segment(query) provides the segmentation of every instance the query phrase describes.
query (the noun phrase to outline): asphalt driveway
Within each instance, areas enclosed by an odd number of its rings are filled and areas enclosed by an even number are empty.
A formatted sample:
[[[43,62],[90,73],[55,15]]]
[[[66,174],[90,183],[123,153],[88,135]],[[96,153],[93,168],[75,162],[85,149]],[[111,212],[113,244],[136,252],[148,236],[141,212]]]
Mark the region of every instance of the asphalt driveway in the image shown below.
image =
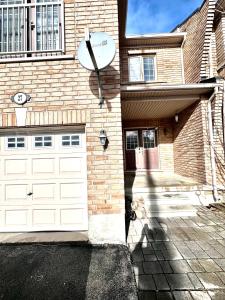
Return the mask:
[[[111,299],[137,299],[137,295],[134,277],[132,272],[128,249],[124,246],[97,246],[70,244],[47,245],[0,245],[0,299],[61,299],[93,299]]]

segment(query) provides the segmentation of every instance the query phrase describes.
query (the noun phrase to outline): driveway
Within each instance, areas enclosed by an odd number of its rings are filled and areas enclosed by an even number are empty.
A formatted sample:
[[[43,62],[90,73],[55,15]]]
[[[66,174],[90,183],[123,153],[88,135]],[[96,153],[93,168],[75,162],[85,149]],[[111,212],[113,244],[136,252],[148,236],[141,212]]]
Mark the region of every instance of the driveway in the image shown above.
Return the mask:
[[[136,280],[139,291],[139,300],[146,299],[152,300],[157,299],[168,300],[166,299],[185,300],[201,299],[204,300],[225,300],[225,213],[218,210],[213,211],[203,207],[199,207],[197,217],[158,218],[146,219],[140,219],[130,223],[128,239],[129,248],[132,256],[133,268],[136,275]]]
[[[72,299],[76,300],[89,299],[101,299],[105,300],[110,299],[132,299],[137,299],[137,293],[134,279],[131,267],[129,252],[125,246],[104,246],[106,247],[72,244],[57,244],[55,245],[44,244],[40,245],[0,245],[0,299],[38,299],[52,299],[56,300]]]

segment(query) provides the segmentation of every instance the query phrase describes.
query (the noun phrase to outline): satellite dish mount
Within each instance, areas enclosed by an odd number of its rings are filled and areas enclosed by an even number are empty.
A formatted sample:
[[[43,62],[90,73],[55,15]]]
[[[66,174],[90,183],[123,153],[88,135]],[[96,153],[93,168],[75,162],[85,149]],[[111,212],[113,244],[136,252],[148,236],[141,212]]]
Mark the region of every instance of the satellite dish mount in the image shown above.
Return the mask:
[[[98,83],[99,101],[100,109],[104,103],[103,88],[101,82],[100,71],[109,65],[113,60],[115,56],[116,51],[115,44],[114,40],[107,34],[102,32],[90,33],[88,27],[85,30],[85,39],[82,40],[79,46],[78,53],[78,58],[82,66],[87,69],[96,72]]]
[[[92,61],[97,77],[98,82],[99,100],[100,100],[99,103],[101,109],[102,107],[102,106],[104,103],[104,99],[102,91],[102,87],[100,77],[100,70],[98,68],[94,53],[91,45],[90,38],[90,33],[88,28],[86,28],[85,31],[85,39],[86,45]]]

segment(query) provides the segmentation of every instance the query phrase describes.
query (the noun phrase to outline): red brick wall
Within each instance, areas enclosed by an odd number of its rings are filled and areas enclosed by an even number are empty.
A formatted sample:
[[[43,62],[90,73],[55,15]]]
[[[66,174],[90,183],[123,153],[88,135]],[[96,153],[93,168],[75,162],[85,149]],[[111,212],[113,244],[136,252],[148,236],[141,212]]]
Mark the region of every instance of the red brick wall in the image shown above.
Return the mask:
[[[155,83],[183,83],[182,70],[182,53],[181,48],[177,47],[162,47],[158,48],[152,47],[152,48],[144,46],[139,48],[135,47],[131,49],[137,53],[134,55],[155,55],[156,59],[156,70],[157,76],[156,81],[152,82]],[[121,48],[120,52],[121,64],[121,83],[129,83],[129,74],[128,67],[129,55],[128,51],[132,48]]]
[[[85,27],[89,25],[90,31],[101,31],[106,32],[114,38],[117,50],[115,59],[110,67],[101,72],[102,76],[104,95],[106,99],[104,107],[100,110],[95,74],[83,69],[77,59],[64,60],[4,63],[0,63],[0,126],[8,127],[15,126],[15,109],[17,105],[10,100],[10,97],[20,90],[31,95],[31,101],[23,106],[28,108],[27,121],[27,126],[74,124],[85,124],[87,137],[88,191],[89,214],[124,212],[124,186],[121,117],[120,88],[119,52],[118,33],[118,9],[116,0],[100,2],[96,0],[66,0],[65,7],[65,30],[66,54],[72,54],[77,55],[77,48],[80,41],[84,36]],[[106,131],[109,141],[108,149],[104,152],[99,142],[99,132],[103,127]]]
[[[205,157],[204,146],[205,148],[204,128],[206,120],[202,113],[202,109],[203,101],[195,103],[180,113],[179,114],[179,122],[174,124],[174,163],[175,173],[185,176],[190,177],[194,179],[200,183],[206,183],[206,174]]]
[[[205,39],[205,31],[207,22],[208,4],[209,0],[206,0],[203,6],[200,11],[198,11],[184,23],[179,27],[180,31],[187,32],[186,40],[184,46],[184,59],[185,81],[187,83],[191,83],[200,81],[200,75],[202,60],[203,51]]]

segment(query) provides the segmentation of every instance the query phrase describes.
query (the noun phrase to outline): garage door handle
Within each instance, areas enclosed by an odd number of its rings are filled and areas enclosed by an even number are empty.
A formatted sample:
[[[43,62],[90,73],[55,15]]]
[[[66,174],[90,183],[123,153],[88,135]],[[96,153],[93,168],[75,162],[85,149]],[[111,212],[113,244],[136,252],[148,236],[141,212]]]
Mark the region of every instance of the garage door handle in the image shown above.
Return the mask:
[[[33,192],[30,192],[26,195],[30,196],[33,195]]]

